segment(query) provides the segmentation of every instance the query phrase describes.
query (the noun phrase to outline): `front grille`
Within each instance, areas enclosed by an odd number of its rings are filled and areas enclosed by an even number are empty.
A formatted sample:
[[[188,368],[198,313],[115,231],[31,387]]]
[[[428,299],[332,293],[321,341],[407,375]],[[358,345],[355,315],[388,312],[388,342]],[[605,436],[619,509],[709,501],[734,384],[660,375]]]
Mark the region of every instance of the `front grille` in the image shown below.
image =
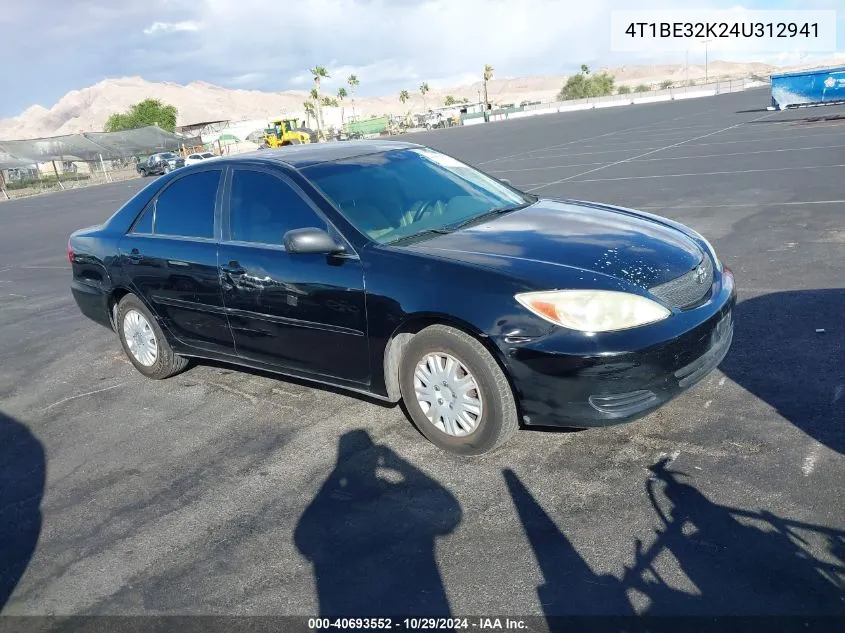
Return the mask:
[[[681,309],[687,309],[695,306],[705,300],[711,291],[714,278],[713,262],[709,256],[705,256],[697,266],[683,275],[668,282],[653,287],[648,290],[656,297],[671,306]]]

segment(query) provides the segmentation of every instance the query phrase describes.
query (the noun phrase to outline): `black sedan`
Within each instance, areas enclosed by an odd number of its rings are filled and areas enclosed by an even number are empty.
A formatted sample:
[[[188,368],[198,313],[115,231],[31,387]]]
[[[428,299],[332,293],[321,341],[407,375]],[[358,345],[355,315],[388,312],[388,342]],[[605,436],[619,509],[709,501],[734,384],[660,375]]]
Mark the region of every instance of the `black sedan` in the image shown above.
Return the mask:
[[[609,425],[642,417],[703,378],[721,362],[733,339],[732,309],[736,299],[733,276],[701,234],[670,220],[638,211],[581,201],[536,198],[442,153],[411,143],[352,141],[343,143],[304,145],[240,155],[189,166],[154,180],[101,225],[73,232],[68,247],[73,272],[72,292],[82,313],[116,332],[130,361],[143,375],[160,380],[184,369],[192,357],[224,361],[344,388],[393,402],[403,400],[414,424],[434,444],[458,454],[481,454],[499,446],[522,425],[582,427]]]

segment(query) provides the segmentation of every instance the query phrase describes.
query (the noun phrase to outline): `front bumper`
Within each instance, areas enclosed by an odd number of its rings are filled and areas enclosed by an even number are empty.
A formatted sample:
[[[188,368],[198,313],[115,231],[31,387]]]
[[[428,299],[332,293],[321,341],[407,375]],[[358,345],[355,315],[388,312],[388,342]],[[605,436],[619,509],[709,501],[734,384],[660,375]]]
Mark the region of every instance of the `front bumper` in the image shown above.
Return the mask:
[[[649,327],[591,337],[559,328],[549,335],[526,343],[510,346],[501,343],[525,425],[580,428],[611,425],[635,420],[653,411],[702,380],[719,365],[729,350],[733,339],[733,309],[736,299],[733,277],[730,273],[720,276],[709,302],[692,310],[673,315],[665,322]]]

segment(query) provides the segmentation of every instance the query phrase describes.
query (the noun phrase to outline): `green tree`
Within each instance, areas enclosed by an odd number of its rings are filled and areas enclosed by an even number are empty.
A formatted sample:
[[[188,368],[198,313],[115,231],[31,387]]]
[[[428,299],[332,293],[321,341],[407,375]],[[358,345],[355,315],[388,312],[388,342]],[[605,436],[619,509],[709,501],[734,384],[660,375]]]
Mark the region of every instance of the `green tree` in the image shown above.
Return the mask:
[[[488,83],[493,77],[494,69],[491,65],[487,64],[484,68],[483,76],[484,96],[484,101],[485,121],[486,119],[486,112],[489,106],[488,93]]]
[[[337,97],[340,102],[341,106],[341,111],[342,125],[346,124],[345,123],[345,119],[344,112],[345,108],[343,106],[344,99],[349,95],[346,90],[342,85],[338,90]]]
[[[558,100],[563,100],[578,99],[611,95],[614,88],[614,77],[603,72],[598,74],[589,76],[590,71],[586,65],[582,65],[580,73],[569,77],[566,83],[558,95]]]
[[[402,90],[399,95],[399,99],[402,104],[406,103],[410,97],[409,92],[406,90]]]
[[[618,87],[617,92],[619,94],[630,94],[631,92],[631,88],[626,85],[622,85]]]
[[[426,110],[426,101],[425,96],[429,91],[430,90],[428,85],[427,82],[423,82],[420,86],[419,89],[421,94],[423,98],[424,106],[424,110]]]
[[[311,117],[316,119],[316,113],[314,103],[311,101],[304,101],[303,105],[306,116],[309,120],[309,125]]]
[[[455,97],[451,95],[447,95],[444,100],[444,105],[446,106],[450,106],[454,105],[458,102]]]
[[[322,106],[327,107],[338,107],[339,105],[338,100],[327,96],[322,98],[320,102]]]
[[[648,92],[650,89],[648,85],[643,84],[639,84],[634,88],[634,92],[639,93]]]
[[[322,111],[320,107],[320,94],[321,80],[324,79],[331,78],[325,67],[319,65],[309,70],[314,78],[316,93],[315,101],[317,104],[317,113],[318,133],[322,134],[323,121],[322,116]]]
[[[360,84],[359,80],[355,74],[350,74],[347,79],[347,83],[350,87],[352,106],[352,110],[353,118],[355,115],[355,97],[358,85]]]
[[[174,106],[162,103],[159,99],[149,98],[141,102],[132,105],[127,112],[111,114],[104,127],[105,132],[112,132],[138,128],[157,124],[160,128],[172,132],[176,129],[177,110]]]
[[[668,89],[672,87],[674,82],[670,80],[665,80],[661,82],[660,87],[662,89]]]

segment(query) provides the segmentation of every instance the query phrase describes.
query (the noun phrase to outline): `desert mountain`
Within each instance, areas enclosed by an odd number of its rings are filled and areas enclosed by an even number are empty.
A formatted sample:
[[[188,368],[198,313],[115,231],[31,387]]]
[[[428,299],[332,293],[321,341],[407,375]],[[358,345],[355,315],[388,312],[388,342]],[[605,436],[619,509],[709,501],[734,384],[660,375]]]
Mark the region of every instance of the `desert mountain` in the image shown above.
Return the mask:
[[[250,90],[232,90],[200,81],[182,85],[167,82],[153,83],[136,76],[104,80],[90,87],[69,92],[50,109],[35,104],[13,119],[0,120],[0,139],[22,139],[101,130],[110,114],[125,111],[131,105],[152,96],[177,107],[179,125],[208,121],[257,119],[275,117],[287,114],[302,116],[302,103],[308,98],[307,91],[266,92]],[[477,102],[482,90],[481,81],[472,84],[439,89],[435,87],[423,98],[412,84],[407,87],[411,97],[408,103],[402,105],[396,95],[355,99],[356,114],[366,115],[397,114],[442,105],[447,94]],[[512,78],[493,78],[488,89],[491,101],[498,104],[553,100],[566,80],[567,75]],[[636,85],[641,83],[655,85],[665,80],[676,82],[705,79],[705,68],[697,65],[634,65],[603,69],[614,75],[618,84]],[[764,64],[713,61],[708,67],[710,79],[749,77],[753,75],[766,76],[777,68]],[[344,106],[350,112],[351,104],[348,98]]]

